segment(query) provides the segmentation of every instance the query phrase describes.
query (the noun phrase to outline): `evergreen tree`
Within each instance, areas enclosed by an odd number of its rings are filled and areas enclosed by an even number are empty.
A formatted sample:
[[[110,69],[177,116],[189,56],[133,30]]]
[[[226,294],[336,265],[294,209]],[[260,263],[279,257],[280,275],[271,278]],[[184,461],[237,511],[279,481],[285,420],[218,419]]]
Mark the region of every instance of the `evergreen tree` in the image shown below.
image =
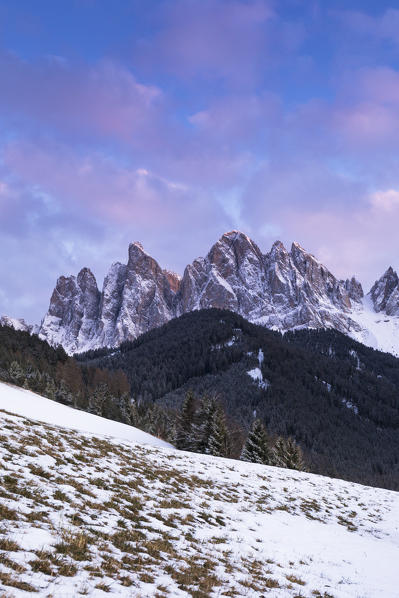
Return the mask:
[[[211,429],[206,452],[209,454],[216,456],[227,456],[229,451],[228,448],[228,436],[224,411],[219,405],[213,415],[213,419],[211,425]]]
[[[217,406],[215,397],[204,396],[201,401],[199,408],[195,415],[193,426],[193,451],[201,453],[209,453],[209,441],[212,430],[214,417]]]
[[[108,389],[106,384],[101,383],[95,387],[94,391],[90,394],[88,404],[89,402],[88,411],[96,415],[102,416],[103,415],[105,403],[107,399],[108,393]]]
[[[305,471],[305,465],[303,459],[303,454],[301,448],[296,443],[294,439],[290,437],[288,438],[278,437],[278,438],[273,448],[274,462],[273,464],[277,466],[301,471]]]
[[[52,400],[55,400],[56,396],[56,388],[55,383],[53,378],[52,378],[46,373],[44,376],[45,385],[44,390],[44,395],[48,398]]]
[[[129,425],[133,425],[133,422],[131,406],[131,399],[128,393],[125,393],[117,399],[118,406],[121,416],[123,422]]]
[[[25,374],[23,369],[17,361],[13,361],[10,365],[9,370],[9,375],[12,381],[13,382],[18,385],[22,385],[25,378]]]
[[[269,445],[269,441],[267,433],[263,425],[259,419],[255,419],[248,435],[242,451],[240,459],[245,461],[269,465],[273,464],[273,453]]]
[[[58,386],[56,389],[55,396],[55,400],[58,402],[68,405],[72,405],[74,401],[74,398],[72,394],[66,384],[64,380],[62,379],[63,380],[59,381]]]
[[[139,414],[136,400],[132,399],[130,406],[130,417],[129,415],[130,422],[132,426],[139,427],[140,423],[140,418]]]
[[[193,450],[194,446],[193,437],[193,426],[195,411],[195,401],[192,391],[187,392],[187,393],[177,420],[176,427],[176,431],[174,441],[176,448],[183,450]]]

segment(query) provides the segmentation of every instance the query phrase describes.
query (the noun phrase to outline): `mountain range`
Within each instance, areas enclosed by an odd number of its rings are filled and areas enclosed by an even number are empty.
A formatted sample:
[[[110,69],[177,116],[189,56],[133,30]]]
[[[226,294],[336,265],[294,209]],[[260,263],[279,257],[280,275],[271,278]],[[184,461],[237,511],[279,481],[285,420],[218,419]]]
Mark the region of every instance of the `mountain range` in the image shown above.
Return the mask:
[[[103,347],[114,347],[187,312],[214,307],[234,311],[252,322],[280,331],[308,328],[334,328],[369,346],[399,355],[399,277],[390,266],[365,296],[362,286],[356,279],[339,280],[322,263],[295,242],[289,252],[280,241],[276,241],[269,252],[264,254],[250,238],[240,231],[232,231],[225,234],[214,244],[205,258],[197,258],[185,268],[183,277],[163,268],[147,253],[139,242],[130,243],[127,264],[114,263],[105,278],[101,292],[91,269],[83,268],[77,276],[62,276],[58,279],[50,301],[49,308],[39,327],[29,329],[53,345],[61,344],[68,353],[75,353]],[[16,327],[29,327],[20,321],[8,319],[8,323]]]

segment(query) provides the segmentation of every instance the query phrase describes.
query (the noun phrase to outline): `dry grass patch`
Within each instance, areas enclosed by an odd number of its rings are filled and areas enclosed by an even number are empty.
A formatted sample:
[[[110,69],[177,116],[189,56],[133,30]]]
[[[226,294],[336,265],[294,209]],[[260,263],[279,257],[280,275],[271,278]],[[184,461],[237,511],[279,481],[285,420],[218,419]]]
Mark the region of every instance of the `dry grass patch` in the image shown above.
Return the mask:
[[[292,583],[293,583],[304,586],[305,584],[306,586],[306,582],[297,577],[293,574],[289,574],[291,575],[286,575],[286,579]]]
[[[24,582],[14,578],[10,573],[6,572],[0,572],[0,582],[7,586],[22,590],[28,592],[37,592],[38,590],[32,585],[26,582]]]
[[[5,505],[0,503],[0,520],[5,520],[16,521],[20,519],[19,515],[16,510],[10,508]]]
[[[60,554],[66,555],[77,561],[81,561],[90,560],[90,555],[89,546],[90,542],[87,533],[81,532],[75,534],[70,530],[62,530],[61,533],[62,541],[55,545],[55,550]]]
[[[0,550],[3,550],[9,552],[14,552],[22,550],[22,548],[14,541],[8,538],[0,538]]]

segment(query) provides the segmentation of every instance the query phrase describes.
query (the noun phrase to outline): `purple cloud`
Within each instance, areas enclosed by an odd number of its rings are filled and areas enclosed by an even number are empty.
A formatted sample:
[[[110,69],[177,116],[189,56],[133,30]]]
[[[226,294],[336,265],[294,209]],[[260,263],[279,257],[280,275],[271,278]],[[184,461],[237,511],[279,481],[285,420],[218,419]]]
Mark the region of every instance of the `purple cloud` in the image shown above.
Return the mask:
[[[266,22],[275,15],[270,2],[266,0],[256,0],[252,2],[217,0],[205,0],[188,2],[182,0],[171,3],[165,3],[161,11],[161,28],[150,44],[146,43],[139,46],[136,50],[144,62],[151,63],[161,61],[162,66],[181,77],[214,77],[239,83],[251,81],[258,76],[259,63],[266,48],[263,28]]]
[[[33,63],[28,63],[11,54],[1,54],[0,59],[0,77],[8,83],[3,86],[0,98],[0,108],[10,114],[15,124],[19,124],[25,132],[30,129],[36,132],[43,129],[49,132],[55,129],[61,135],[87,140],[114,139],[140,147],[150,142],[158,145],[159,131],[163,129],[163,92],[155,86],[139,83],[129,70],[108,60],[104,60],[92,66],[82,64],[72,64],[60,57],[48,57]]]

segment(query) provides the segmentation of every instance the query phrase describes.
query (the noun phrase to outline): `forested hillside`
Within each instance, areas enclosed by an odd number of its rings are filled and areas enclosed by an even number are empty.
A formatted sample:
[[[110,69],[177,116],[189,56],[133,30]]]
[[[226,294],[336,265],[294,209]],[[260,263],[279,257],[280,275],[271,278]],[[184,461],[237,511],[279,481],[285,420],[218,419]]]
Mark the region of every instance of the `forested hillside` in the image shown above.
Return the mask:
[[[67,405],[115,420],[129,423],[130,411],[130,388],[126,375],[120,370],[110,371],[92,367],[86,367],[67,355],[61,347],[55,349],[34,335],[5,326],[0,326],[0,380],[20,386]]]
[[[212,309],[187,314],[128,343],[121,344],[120,350],[102,350],[78,356],[82,362],[113,370],[120,368],[126,373],[138,408],[144,411],[151,406],[158,412],[159,427],[166,426],[162,408],[175,409],[177,416],[187,392],[191,390],[196,396],[215,395],[226,412],[228,421],[237,443],[244,437],[255,417],[262,421],[271,435],[291,436],[302,446],[308,466],[313,471],[366,483],[399,489],[399,360],[390,355],[374,351],[335,331],[300,331],[283,335],[249,323],[241,317],[228,311]]]

